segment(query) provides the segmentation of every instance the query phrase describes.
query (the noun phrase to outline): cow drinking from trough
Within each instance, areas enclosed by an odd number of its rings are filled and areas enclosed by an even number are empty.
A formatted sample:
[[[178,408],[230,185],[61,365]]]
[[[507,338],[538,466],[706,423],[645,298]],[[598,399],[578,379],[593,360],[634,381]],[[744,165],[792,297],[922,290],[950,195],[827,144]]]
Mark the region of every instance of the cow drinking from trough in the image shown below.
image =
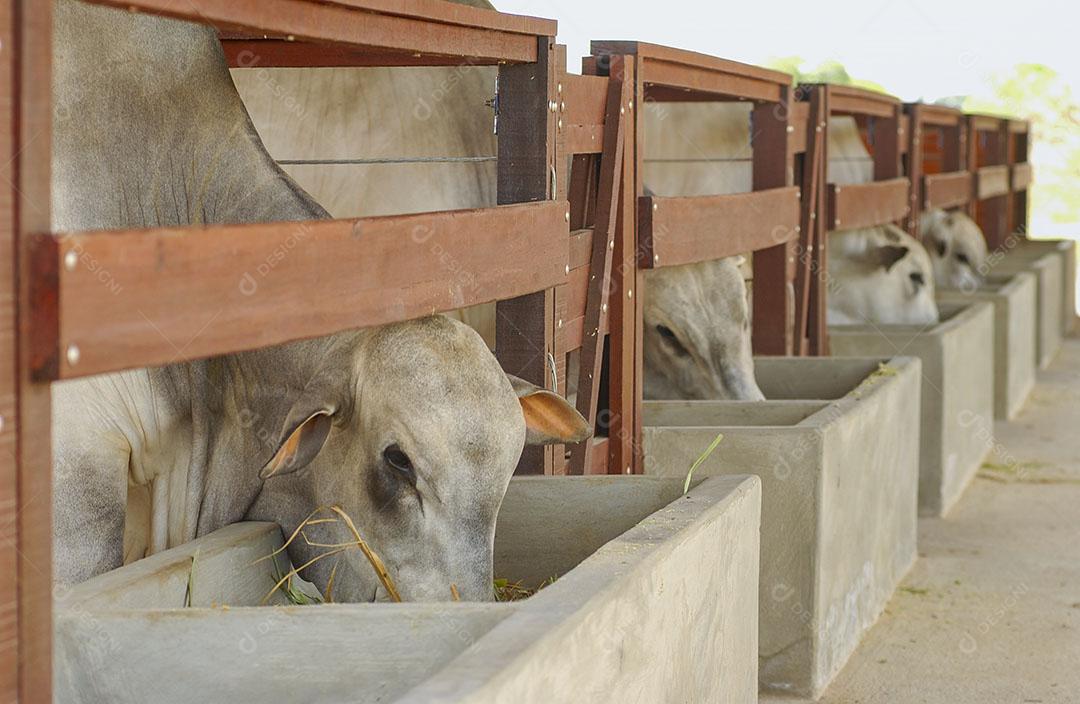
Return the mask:
[[[988,255],[985,237],[981,229],[972,218],[960,211],[947,212],[940,209],[931,209],[920,216],[920,236],[929,251],[933,264],[935,283],[939,288],[974,291],[982,284]]]
[[[126,526],[130,559],[171,547],[241,519],[274,520],[289,534],[316,505],[341,504],[385,563],[405,600],[450,599],[453,584],[463,599],[491,599],[493,535],[498,508],[524,443],[578,441],[589,433],[585,421],[558,396],[508,379],[475,331],[441,316],[250,352],[59,383],[53,386],[55,575],[59,582],[77,582],[123,564]],[[328,214],[276,166],[261,144],[231,80],[216,33],[207,27],[60,0],[56,7],[54,94],[53,225],[55,231],[319,219]],[[334,590],[337,600],[366,601],[381,597],[376,577],[362,557],[342,559]],[[311,559],[316,548],[294,543],[289,551],[296,565]],[[297,296],[335,295],[314,281]],[[305,574],[324,589],[330,566]]]
[[[892,224],[876,227],[831,232],[829,236],[827,318],[830,324],[846,325],[863,324],[932,324],[940,319],[935,297],[935,278],[930,256],[920,242]],[[828,182],[843,185],[873,181],[873,161],[861,138],[854,117],[834,116],[829,119],[828,138]]]

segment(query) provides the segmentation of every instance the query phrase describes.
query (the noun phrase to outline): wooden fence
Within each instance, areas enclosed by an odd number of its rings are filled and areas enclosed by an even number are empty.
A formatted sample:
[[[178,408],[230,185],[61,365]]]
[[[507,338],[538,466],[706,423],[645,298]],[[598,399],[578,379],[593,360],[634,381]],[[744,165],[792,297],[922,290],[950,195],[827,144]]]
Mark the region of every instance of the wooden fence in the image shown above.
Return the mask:
[[[528,448],[519,473],[641,473],[642,289],[645,271],[754,251],[753,343],[757,354],[825,354],[826,232],[901,220],[915,232],[917,210],[968,205],[992,228],[1020,227],[1027,217],[1027,125],[925,106],[903,106],[892,97],[842,86],[812,85],[795,89],[786,74],[690,52],[637,42],[596,42],[580,76],[567,72],[565,49],[555,44],[556,23],[429,0],[184,0],[91,0],[99,4],[202,22],[216,26],[232,66],[253,51],[262,67],[498,65],[498,206],[485,209],[331,221],[53,234],[50,225],[52,2],[13,0],[0,6],[0,149],[5,187],[0,192],[3,303],[0,309],[0,443],[5,448],[0,475],[0,607],[6,616],[0,624],[0,695],[9,700],[49,702],[51,682],[51,382],[233,352],[496,301],[496,355],[506,371],[564,394],[577,351],[577,408],[602,429],[598,437],[572,448]],[[645,194],[643,104],[654,101],[749,101],[752,105],[752,191],[734,195],[666,197]],[[828,122],[838,113],[857,117],[873,153],[875,182],[859,186],[826,186]],[[311,256],[284,258],[255,291],[240,291],[236,283],[300,228]],[[124,284],[122,293],[108,292],[79,261],[88,256]],[[474,277],[470,286],[455,286],[439,257],[447,253]],[[941,158],[935,163],[918,141],[930,129],[941,131]],[[316,279],[343,294],[330,298],[294,283]],[[196,313],[211,305],[222,311],[205,328]],[[192,340],[179,351],[168,339]]]

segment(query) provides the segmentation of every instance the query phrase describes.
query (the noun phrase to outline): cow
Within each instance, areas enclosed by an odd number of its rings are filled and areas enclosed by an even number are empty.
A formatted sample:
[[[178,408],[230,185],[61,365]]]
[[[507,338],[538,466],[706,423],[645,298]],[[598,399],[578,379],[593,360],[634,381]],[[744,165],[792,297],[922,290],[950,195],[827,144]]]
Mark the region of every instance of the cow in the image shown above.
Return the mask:
[[[833,232],[829,237],[827,322],[832,325],[897,324],[928,325],[939,321],[932,267],[929,256],[920,243],[894,224],[876,227]]]
[[[935,297],[935,270],[928,253],[921,243],[896,226],[885,226],[835,231],[828,235],[827,298],[827,322],[837,325],[870,324],[932,324],[940,319]],[[829,120],[827,181],[841,185],[867,183],[873,180],[873,161],[861,138],[854,117],[833,115]]]
[[[755,401],[765,399],[755,379],[750,339],[750,318],[744,279],[740,267],[743,258],[728,258],[659,269],[647,273],[643,315],[643,364],[645,375],[643,392],[646,399],[725,399]]]
[[[974,291],[982,284],[987,266],[988,251],[985,237],[981,229],[972,218],[960,211],[947,212],[940,209],[930,209],[920,216],[920,237],[930,253],[933,264],[935,282],[939,288]]]
[[[449,600],[453,589],[465,600],[490,600],[494,528],[499,506],[524,444],[581,441],[592,430],[563,398],[506,376],[480,336],[463,324],[438,316],[246,352],[53,384],[55,577],[61,583],[75,583],[122,565],[126,530],[129,560],[179,544],[240,520],[273,520],[290,534],[314,507],[340,504],[387,566],[404,600]],[[232,82],[216,32],[201,25],[59,0],[55,16],[53,176],[54,231],[321,219],[329,214],[275,164],[260,140]],[[372,569],[356,550],[342,560],[333,591],[338,601],[370,601],[386,597]],[[306,563],[320,549],[298,542],[289,548],[294,564]],[[306,574],[323,590],[330,575],[322,565]],[[126,507],[149,498],[150,506],[134,506],[125,522]],[[148,516],[148,525],[131,525],[137,516]]]
[[[469,65],[450,68],[366,69],[259,69],[256,56],[245,57],[253,68],[234,70],[234,78],[259,132],[273,155],[288,162],[283,167],[338,218],[425,210],[426,198],[435,198],[442,208],[486,207],[495,204],[495,168],[492,162],[408,163],[370,163],[382,159],[445,156],[476,158],[496,153],[491,110],[486,106],[493,94],[495,70]],[[746,317],[746,285],[733,258],[724,264],[706,264],[647,272],[643,290],[645,395],[674,394],[680,398],[760,399],[749,349],[750,332]],[[692,129],[725,148],[748,150],[748,113],[734,116],[732,129],[717,134],[702,130],[700,121],[677,116],[678,126],[663,125],[663,135],[649,135],[658,142],[668,133],[685,138]],[[689,194],[695,181],[700,189],[701,171],[677,169],[647,173],[647,183],[663,195]],[[476,327],[491,345],[494,337],[494,311],[485,306],[462,312],[462,318]],[[389,120],[358,109],[374,96],[397,104],[401,119]],[[706,185],[717,193],[749,188],[749,164],[744,164],[739,177],[747,185],[730,185],[726,174]],[[364,162],[319,168],[299,162],[327,157],[339,153]],[[684,315],[686,305],[703,315],[698,319]]]

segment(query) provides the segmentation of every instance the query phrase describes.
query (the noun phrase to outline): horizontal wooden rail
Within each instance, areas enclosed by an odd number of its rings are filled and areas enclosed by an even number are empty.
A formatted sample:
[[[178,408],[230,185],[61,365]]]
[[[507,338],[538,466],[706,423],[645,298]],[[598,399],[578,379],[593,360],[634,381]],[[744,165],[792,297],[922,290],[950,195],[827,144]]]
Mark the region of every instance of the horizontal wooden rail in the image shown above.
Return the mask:
[[[900,102],[898,98],[887,94],[855,87],[829,84],[829,109],[832,114],[840,114],[863,115],[881,117],[891,117],[895,114]]]
[[[112,0],[89,0],[94,3],[207,23],[226,33],[240,33],[242,42],[254,38],[286,41],[259,44],[259,66],[304,65],[296,63],[306,49],[286,46],[289,42],[336,44],[406,54],[401,60],[387,56],[386,65],[446,64],[446,57],[456,57],[459,63],[492,64],[501,62],[526,63],[537,61],[539,36],[555,36],[558,25],[553,21],[507,14],[434,0],[336,0],[332,2],[317,0]],[[229,51],[235,61],[239,52],[253,50],[253,45],[245,44]],[[359,56],[356,52],[342,51],[335,54],[338,61]],[[357,63],[348,65],[371,65],[356,58]]]
[[[924,176],[923,183],[923,205],[924,209],[939,208],[951,208],[963,205],[970,201],[972,190],[972,175],[967,170],[947,173],[931,174]]]
[[[830,184],[828,192],[829,210],[828,226],[830,230],[871,227],[896,221],[906,216],[910,209],[908,201],[909,191],[909,180],[901,177],[866,184],[842,185]]]
[[[1008,131],[1013,134],[1025,134],[1029,132],[1029,122],[1025,120],[1010,119],[1008,122]]]
[[[975,189],[977,201],[1007,194],[1009,190],[1009,167],[1005,165],[979,167],[975,174]]]
[[[785,187],[746,193],[710,196],[672,197],[647,196],[639,198],[639,257],[641,266],[647,268],[674,266],[715,259],[763,249],[794,240],[798,236],[800,208],[798,187]]]
[[[484,209],[372,218],[196,228],[114,231],[37,236],[34,259],[32,370],[37,379],[61,379],[212,356],[407,319],[531,293],[565,283],[568,260],[568,204],[548,201]]]
[[[1033,181],[1033,174],[1031,164],[1026,162],[1022,162],[1011,165],[1011,190],[1014,192],[1024,191],[1029,189]]]
[[[715,100],[722,97],[776,102],[780,100],[781,89],[792,84],[792,77],[785,73],[689,51],[642,42],[622,41],[592,41],[592,55],[602,57],[608,55],[633,55],[638,57],[640,78],[645,85],[645,96],[647,100],[672,101]]]
[[[999,130],[1004,119],[996,116],[989,115],[969,114],[968,117],[971,128],[976,131],[983,131],[987,132]]]
[[[963,117],[963,112],[957,109],[945,106],[923,103],[919,103],[920,122],[924,125],[928,125],[938,127],[953,127],[958,126],[962,123]],[[907,104],[909,109],[916,104]]]

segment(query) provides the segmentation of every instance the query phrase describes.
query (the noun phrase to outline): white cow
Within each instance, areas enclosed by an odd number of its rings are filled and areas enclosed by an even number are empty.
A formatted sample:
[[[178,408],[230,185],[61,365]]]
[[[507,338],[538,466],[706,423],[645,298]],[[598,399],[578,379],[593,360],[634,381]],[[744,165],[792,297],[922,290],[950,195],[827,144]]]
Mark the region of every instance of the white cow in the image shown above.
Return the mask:
[[[927,325],[939,321],[939,312],[935,301],[933,272],[929,256],[919,242],[895,225],[835,232],[829,238],[827,320],[830,325],[903,324]]]
[[[931,324],[940,318],[934,294],[934,270],[928,253],[923,245],[896,226],[890,226],[831,232],[828,243],[827,321],[832,324]],[[854,117],[834,116],[829,121],[828,140],[828,181],[842,185],[865,183],[873,181],[873,161],[861,139]]]
[[[988,254],[985,236],[975,221],[961,211],[948,212],[938,209],[933,209],[922,214],[920,221],[920,235],[932,258],[935,280],[937,287],[973,291],[979,287],[983,281]]]
[[[167,548],[242,519],[273,520],[290,534],[317,505],[341,504],[384,560],[405,600],[448,600],[454,584],[463,599],[490,600],[495,518],[524,443],[578,441],[590,433],[586,422],[558,396],[507,378],[479,336],[467,327],[439,316],[256,351],[54,384],[53,401],[55,575],[60,582],[77,582],[123,564],[126,527],[130,558]],[[56,231],[325,218],[327,212],[283,173],[265,151],[232,84],[216,33],[203,26],[61,0],[56,11],[54,98],[53,226]],[[339,601],[367,601],[380,597],[379,583],[363,556],[348,554],[342,561],[334,591]],[[310,560],[320,549],[295,542],[289,553],[297,565]],[[304,575],[325,589],[331,567],[322,562]],[[153,499],[124,519],[129,497]],[[141,517],[150,525],[132,526]]]

